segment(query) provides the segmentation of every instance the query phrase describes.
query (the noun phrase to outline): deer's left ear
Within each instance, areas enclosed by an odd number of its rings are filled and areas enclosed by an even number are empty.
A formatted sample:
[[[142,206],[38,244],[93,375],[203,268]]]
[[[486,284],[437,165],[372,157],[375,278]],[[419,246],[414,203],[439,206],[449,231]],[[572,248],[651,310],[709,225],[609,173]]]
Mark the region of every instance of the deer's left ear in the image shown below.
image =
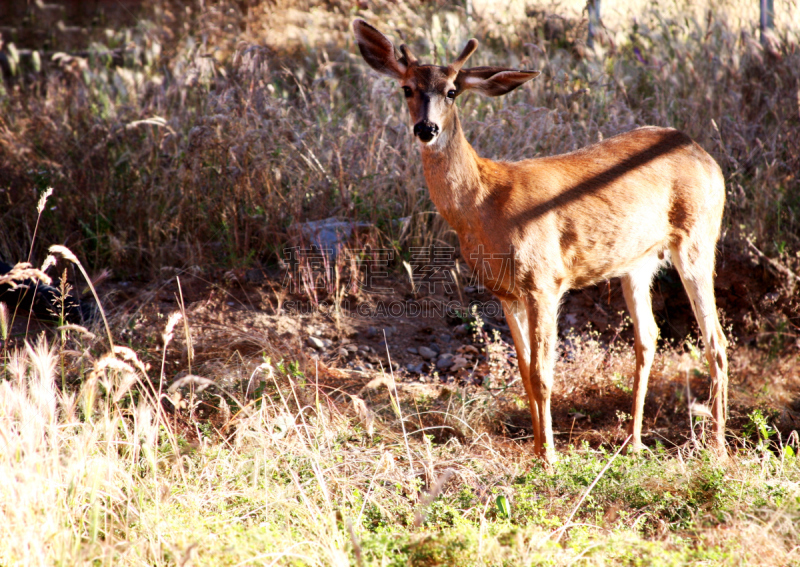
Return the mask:
[[[358,19],[353,22],[354,34],[361,54],[364,59],[372,68],[381,73],[397,79],[402,78],[407,69],[406,65],[397,59],[394,47],[390,40],[375,28],[362,20]]]
[[[539,75],[540,71],[521,71],[497,67],[476,67],[459,71],[455,82],[460,90],[472,90],[487,96],[499,96],[504,95]]]

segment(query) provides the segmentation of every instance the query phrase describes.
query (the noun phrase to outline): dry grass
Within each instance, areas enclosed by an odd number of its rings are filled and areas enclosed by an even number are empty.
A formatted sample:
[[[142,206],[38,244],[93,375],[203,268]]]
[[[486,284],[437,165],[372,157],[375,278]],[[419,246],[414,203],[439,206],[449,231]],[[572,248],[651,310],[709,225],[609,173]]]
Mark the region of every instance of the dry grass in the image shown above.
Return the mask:
[[[658,447],[643,457],[610,454],[587,446],[565,450],[552,474],[530,459],[526,447],[484,433],[486,412],[503,417],[502,401],[486,393],[466,397],[444,389],[436,399],[382,374],[356,395],[320,388],[319,377],[271,360],[245,368],[230,364],[211,380],[186,375],[163,388],[161,403],[154,405],[158,370],[141,364],[135,354],[121,347],[94,359],[84,334],[68,332],[62,349],[51,348],[44,338],[7,353],[0,393],[0,472],[1,562],[8,564],[245,565],[497,565],[513,563],[670,565],[700,562],[717,565],[785,565],[797,560],[800,467],[797,438],[775,445],[746,442],[727,466],[692,445],[668,451]],[[65,368],[70,376],[81,366],[91,371],[79,386],[60,391],[55,386]],[[578,347],[582,357],[597,358],[605,349],[591,341]],[[436,428],[459,429],[448,441],[432,443]],[[167,321],[163,349],[173,349],[170,339],[179,317]],[[197,418],[201,406],[217,408],[213,419]]]
[[[241,11],[237,3],[224,1],[202,10],[181,10],[168,2],[146,2],[136,25],[105,33],[96,29],[93,51],[126,46],[126,67],[104,67],[102,56],[60,59],[44,77],[32,74],[5,84],[0,93],[0,184],[6,192],[0,255],[23,259],[32,240],[33,204],[44,187],[56,187],[39,242],[63,242],[93,266],[112,266],[118,274],[152,275],[160,266],[236,266],[277,260],[292,222],[336,216],[372,222],[378,227],[377,244],[397,246],[453,239],[444,223],[429,214],[431,208],[407,127],[403,102],[390,81],[371,74],[355,53],[348,25],[354,14],[348,5],[332,2],[310,8],[300,2],[275,2]],[[544,76],[504,102],[471,97],[461,103],[468,136],[480,153],[505,160],[567,151],[642,124],[670,125],[686,130],[720,161],[728,181],[729,199],[725,228],[731,245],[750,237],[764,253],[797,268],[798,238],[797,170],[800,166],[797,27],[790,24],[797,7],[779,13],[776,37],[768,50],[759,43],[750,4],[732,1],[715,4],[713,10],[685,12],[680,4],[666,9],[609,10],[606,41],[593,52],[581,44],[585,27],[572,7],[546,7],[528,17],[517,9],[498,17],[496,7],[477,4],[470,18],[457,3],[373,4],[360,14],[412,45],[420,56],[431,59],[433,46],[452,54],[470,34],[482,41],[475,64],[500,63],[542,69]],[[401,237],[397,218],[413,216],[412,230]],[[567,18],[561,27],[549,25],[553,14]]]

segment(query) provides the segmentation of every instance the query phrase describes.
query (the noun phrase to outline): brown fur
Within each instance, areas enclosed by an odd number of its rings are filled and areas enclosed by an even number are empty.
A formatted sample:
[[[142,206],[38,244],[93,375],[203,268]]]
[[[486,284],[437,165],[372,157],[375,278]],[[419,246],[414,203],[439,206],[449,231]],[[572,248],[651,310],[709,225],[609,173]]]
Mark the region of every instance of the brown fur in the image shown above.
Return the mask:
[[[470,43],[456,63],[448,67],[420,65],[403,46],[404,58],[395,60],[390,41],[368,24],[356,20],[354,27],[360,49],[371,66],[398,79],[411,96],[407,98],[413,124],[436,124],[438,134],[422,146],[422,164],[432,200],[443,217],[458,234],[464,259],[484,275],[484,284],[502,300],[518,354],[521,376],[531,403],[536,452],[549,461],[554,459],[550,404],[558,303],[567,290],[622,276],[623,289],[635,327],[636,368],[631,431],[634,448],[640,449],[642,416],[647,379],[654,355],[657,332],[650,303],[650,286],[653,274],[667,254],[673,258],[689,295],[703,334],[712,377],[712,410],[715,426],[714,444],[724,455],[724,430],[727,395],[726,342],[717,318],[713,290],[713,265],[725,197],[724,180],[718,164],[686,135],[673,129],[644,127],[568,154],[509,163],[480,158],[464,137],[452,95],[471,89],[492,96],[503,95],[539,74],[492,67],[460,69],[477,44]],[[514,256],[514,271],[503,271],[501,257]],[[379,43],[384,57],[377,66],[370,46]]]

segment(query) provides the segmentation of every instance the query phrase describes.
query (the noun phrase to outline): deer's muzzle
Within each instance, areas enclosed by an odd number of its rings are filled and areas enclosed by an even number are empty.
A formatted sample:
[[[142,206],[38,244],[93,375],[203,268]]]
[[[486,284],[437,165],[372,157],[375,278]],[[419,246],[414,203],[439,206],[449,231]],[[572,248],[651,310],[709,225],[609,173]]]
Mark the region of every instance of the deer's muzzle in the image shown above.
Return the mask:
[[[426,121],[421,121],[416,124],[413,129],[414,135],[420,139],[423,142],[427,143],[434,139],[439,132],[439,126],[432,122],[425,120]]]

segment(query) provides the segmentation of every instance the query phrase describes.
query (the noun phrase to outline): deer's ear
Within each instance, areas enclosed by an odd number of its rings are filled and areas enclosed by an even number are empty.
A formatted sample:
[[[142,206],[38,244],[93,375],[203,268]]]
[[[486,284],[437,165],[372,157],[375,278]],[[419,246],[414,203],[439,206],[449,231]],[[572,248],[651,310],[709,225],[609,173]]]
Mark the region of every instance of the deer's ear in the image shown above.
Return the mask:
[[[390,40],[375,28],[362,20],[358,19],[353,22],[354,34],[361,54],[364,59],[372,68],[381,73],[397,79],[401,79],[407,69],[406,65],[397,59],[394,47]]]
[[[476,67],[460,71],[455,81],[460,90],[472,90],[487,96],[500,96],[506,94],[539,75],[540,71],[521,71],[497,67]]]

